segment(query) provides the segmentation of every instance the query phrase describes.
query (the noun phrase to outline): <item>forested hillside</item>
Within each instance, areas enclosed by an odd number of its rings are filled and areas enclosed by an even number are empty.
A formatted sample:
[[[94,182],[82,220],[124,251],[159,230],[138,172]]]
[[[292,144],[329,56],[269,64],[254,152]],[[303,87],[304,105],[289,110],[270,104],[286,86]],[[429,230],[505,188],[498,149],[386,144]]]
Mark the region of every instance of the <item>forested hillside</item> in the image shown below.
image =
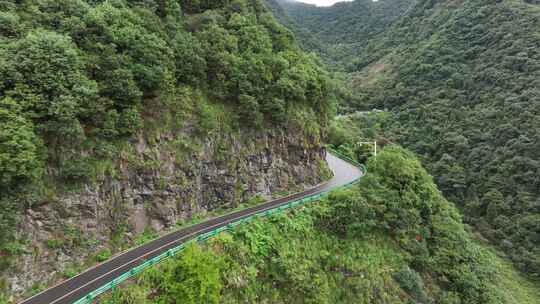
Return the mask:
[[[371,0],[358,0],[351,2],[339,2],[330,7],[318,7],[314,5],[288,0],[267,0],[279,21],[291,29],[295,33],[305,49],[316,52],[334,68],[343,69],[349,66],[354,58],[365,46],[367,41],[382,33],[401,16],[408,12],[415,0],[388,0],[375,2]]]
[[[372,158],[368,163],[369,171],[359,184],[348,190],[333,193],[323,201],[239,226],[234,232],[222,234],[200,247],[192,244],[177,258],[141,274],[135,279],[136,283],[120,289],[104,302],[109,304],[146,303],[174,303],[176,298],[187,304],[206,303],[385,303],[407,304],[411,303],[468,304],[531,304],[538,303],[540,296],[529,283],[500,258],[474,241],[466,230],[455,207],[443,198],[430,177],[413,154],[397,146],[387,146],[376,159]]]
[[[354,44],[358,44],[363,42],[379,33],[384,32],[396,19],[405,14],[415,1],[411,0],[390,0],[382,1],[360,0],[349,2],[339,2],[330,7],[320,7],[313,5],[287,0],[275,0],[282,6],[286,13],[290,17],[301,26],[313,32],[322,42],[333,44],[343,43]]]
[[[283,8],[278,0],[266,0],[265,2],[275,17],[281,24],[285,26],[293,32],[298,42],[304,50],[308,51],[312,51],[318,53],[322,59],[326,59],[330,57],[331,51],[328,46],[318,39],[310,30],[305,28],[299,23],[289,16],[285,9]]]
[[[145,228],[159,230],[206,210],[234,206],[255,193],[269,192],[275,184],[282,189],[297,183],[313,184],[321,181],[317,171],[325,126],[335,112],[333,90],[325,72],[315,58],[300,51],[291,32],[277,22],[261,1],[234,0],[228,1],[155,0],[141,1],[26,0],[0,2],[0,251],[1,289],[8,292],[19,291],[35,281],[37,290],[69,263],[102,248],[111,239],[119,250]],[[248,184],[253,177],[263,180]],[[141,216],[134,212],[143,208]]]
[[[291,192],[321,183],[327,175],[324,162],[324,141],[368,164],[369,174],[351,190],[335,193],[320,203],[249,224],[229,234],[224,233],[201,248],[191,246],[179,258],[148,271],[106,299],[112,303],[344,303],[539,304],[538,283],[515,271],[506,258],[532,277],[540,278],[540,5],[537,0],[359,0],[323,8],[281,0],[0,0],[0,303],[13,302],[67,278],[134,245],[217,212],[237,208],[280,192]],[[369,158],[371,147],[357,143],[375,139],[385,147],[377,158]],[[333,120],[339,99],[341,113],[360,112]],[[341,73],[327,74],[323,62],[330,68]]]
[[[495,1],[487,0],[471,1],[423,0],[412,6],[384,32],[363,40],[364,46],[349,56],[354,58],[348,70],[351,74],[351,82],[355,89],[355,98],[341,110],[389,109],[390,115],[383,128],[387,137],[415,151],[425,158],[428,169],[447,198],[456,203],[462,211],[466,221],[506,252],[519,268],[536,276],[540,275],[540,135],[540,8],[535,1],[511,0]],[[347,19],[341,14],[330,14],[343,4],[328,9],[317,8],[329,15],[330,23],[339,24]],[[314,14],[308,21],[319,20],[321,13],[290,9],[289,14]],[[348,34],[353,39],[363,39],[365,31],[349,27],[359,35]],[[386,4],[399,10],[393,1],[380,0],[379,5]],[[321,40],[331,41],[336,33],[327,33],[332,37]],[[367,20],[366,28],[377,25]],[[328,27],[319,34],[325,35]]]

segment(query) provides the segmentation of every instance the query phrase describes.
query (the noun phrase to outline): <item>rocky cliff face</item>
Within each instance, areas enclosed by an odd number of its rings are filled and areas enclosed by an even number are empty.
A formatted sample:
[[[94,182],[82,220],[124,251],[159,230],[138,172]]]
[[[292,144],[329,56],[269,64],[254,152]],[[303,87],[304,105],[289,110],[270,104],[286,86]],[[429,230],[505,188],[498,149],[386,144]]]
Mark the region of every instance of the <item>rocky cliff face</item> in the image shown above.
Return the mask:
[[[321,182],[325,167],[323,149],[318,143],[306,141],[301,134],[294,134],[274,130],[265,132],[243,131],[235,135],[212,136],[198,144],[191,145],[187,134],[163,135],[151,143],[141,135],[131,142],[131,152],[119,156],[112,171],[94,183],[84,185],[78,190],[65,193],[52,198],[26,211],[18,229],[19,238],[26,239],[25,253],[15,262],[16,270],[7,274],[6,280],[10,289],[17,295],[37,285],[44,286],[65,276],[66,272],[73,272],[96,260],[96,254],[106,248],[112,248],[113,252],[124,248],[145,231],[163,232],[179,223],[219,208],[232,208],[255,195],[270,197],[272,193],[313,186]]]

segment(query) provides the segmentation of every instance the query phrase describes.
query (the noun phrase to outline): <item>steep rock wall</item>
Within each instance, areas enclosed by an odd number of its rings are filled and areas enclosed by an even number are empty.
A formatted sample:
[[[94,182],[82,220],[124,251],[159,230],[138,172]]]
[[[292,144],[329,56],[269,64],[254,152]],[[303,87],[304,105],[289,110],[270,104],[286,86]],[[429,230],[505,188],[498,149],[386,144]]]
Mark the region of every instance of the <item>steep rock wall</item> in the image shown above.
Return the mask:
[[[71,269],[80,270],[95,261],[96,254],[106,248],[113,248],[113,252],[123,249],[146,230],[163,232],[179,223],[216,209],[232,208],[256,195],[271,197],[272,193],[304,188],[319,184],[328,172],[324,161],[324,152],[317,140],[307,141],[301,132],[292,132],[288,130],[269,130],[262,132],[244,130],[235,135],[211,136],[193,147],[184,144],[182,153],[172,143],[185,140],[194,134],[174,134],[162,135],[151,144],[142,134],[131,142],[130,153],[118,156],[114,172],[91,184],[85,184],[78,190],[61,194],[27,210],[18,228],[19,237],[26,240],[25,252],[17,259],[14,272],[9,272],[4,279],[15,295],[37,286],[43,287],[60,279]]]

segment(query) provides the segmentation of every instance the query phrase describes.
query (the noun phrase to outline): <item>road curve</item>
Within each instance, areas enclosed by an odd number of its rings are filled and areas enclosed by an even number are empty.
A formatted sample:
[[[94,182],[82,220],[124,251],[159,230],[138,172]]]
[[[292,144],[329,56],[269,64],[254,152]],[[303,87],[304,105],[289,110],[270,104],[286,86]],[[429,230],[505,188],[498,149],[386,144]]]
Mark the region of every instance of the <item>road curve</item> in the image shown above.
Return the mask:
[[[267,202],[263,204],[211,219],[204,222],[175,231],[141,246],[125,252],[114,257],[103,263],[91,268],[76,276],[60,283],[24,301],[19,304],[71,304],[96,289],[147,260],[160,254],[194,237],[268,209],[272,209],[296,200],[341,186],[351,182],[361,177],[363,173],[360,169],[328,152],[326,159],[335,176],[329,181],[314,188],[282,198]]]

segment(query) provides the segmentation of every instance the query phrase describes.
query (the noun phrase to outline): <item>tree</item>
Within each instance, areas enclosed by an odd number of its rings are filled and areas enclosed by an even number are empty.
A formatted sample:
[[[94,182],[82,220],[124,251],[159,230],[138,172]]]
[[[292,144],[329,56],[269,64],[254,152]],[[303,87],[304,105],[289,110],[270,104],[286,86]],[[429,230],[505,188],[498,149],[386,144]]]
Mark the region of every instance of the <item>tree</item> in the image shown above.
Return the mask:
[[[52,32],[41,30],[30,32],[25,38],[9,46],[10,57],[9,61],[14,67],[4,80],[8,94],[19,101],[29,117],[45,121],[49,120],[43,127],[39,126],[42,131],[65,135],[70,138],[77,138],[82,136],[79,118],[84,116],[86,108],[95,100],[97,93],[97,84],[85,77],[83,61],[78,50],[69,37]]]
[[[120,69],[128,70],[140,91],[149,93],[159,88],[167,71],[173,71],[173,53],[166,41],[169,38],[158,17],[152,14],[146,13],[137,14],[132,10],[121,5],[116,6],[109,2],[104,2],[90,10],[84,19],[86,26],[84,36],[83,49],[93,55],[91,64],[99,67],[99,72],[107,71],[102,75],[95,75],[105,84],[118,81],[122,78],[111,77],[110,72]],[[121,88],[121,84],[111,86],[117,89]],[[133,94],[124,94],[131,97]]]
[[[180,82],[193,85],[206,83],[206,72],[207,68],[205,54],[202,50],[202,47],[200,43],[191,33],[185,32],[179,32],[175,37],[173,42],[174,52],[174,60],[176,67],[175,71],[177,80]]]

